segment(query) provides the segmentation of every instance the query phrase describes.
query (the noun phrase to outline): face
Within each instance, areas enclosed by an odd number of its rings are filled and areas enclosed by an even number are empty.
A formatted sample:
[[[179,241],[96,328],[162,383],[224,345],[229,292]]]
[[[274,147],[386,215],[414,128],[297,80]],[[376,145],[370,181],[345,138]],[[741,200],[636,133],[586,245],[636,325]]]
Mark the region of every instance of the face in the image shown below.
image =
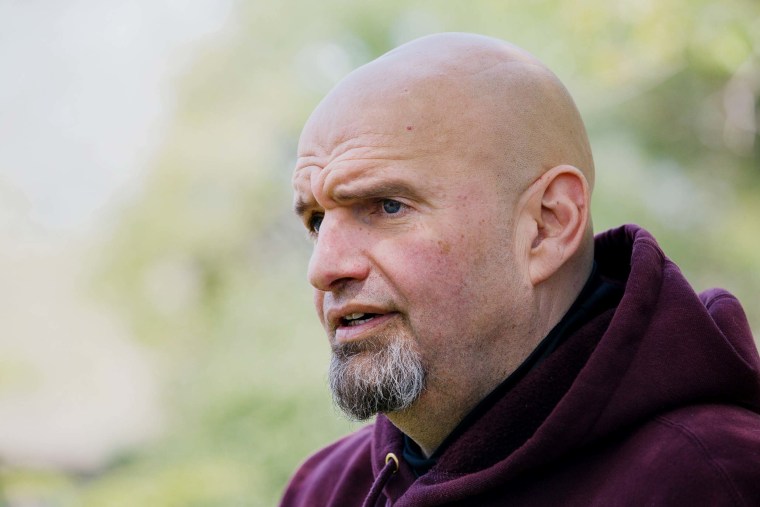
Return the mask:
[[[294,180],[296,209],[315,241],[307,275],[314,290],[315,307],[333,348],[354,350],[348,359],[357,377],[374,375],[371,357],[379,345],[399,344],[416,355],[425,374],[425,387],[411,403],[422,403],[429,397],[480,399],[493,385],[493,378],[504,378],[510,369],[502,354],[525,316],[521,311],[520,288],[526,283],[515,260],[512,221],[513,199],[508,198],[499,183],[498,171],[484,154],[488,149],[479,145],[477,133],[470,135],[459,125],[450,127],[430,115],[414,116],[415,104],[395,97],[390,101],[374,101],[382,106],[356,101],[350,105],[325,102],[312,116],[302,134]]]

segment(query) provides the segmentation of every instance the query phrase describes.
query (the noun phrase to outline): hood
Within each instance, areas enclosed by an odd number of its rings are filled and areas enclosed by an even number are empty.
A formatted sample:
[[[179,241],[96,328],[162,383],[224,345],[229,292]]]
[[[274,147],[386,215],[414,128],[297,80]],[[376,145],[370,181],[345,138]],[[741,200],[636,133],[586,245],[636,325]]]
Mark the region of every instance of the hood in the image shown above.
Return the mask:
[[[438,463],[404,495],[404,505],[424,505],[471,495],[550,463],[623,430],[633,428],[659,414],[687,405],[715,403],[738,405],[760,413],[760,361],[746,317],[737,299],[721,289],[696,294],[674,263],[667,258],[649,233],[637,226],[627,225],[596,236],[595,257],[600,274],[626,286],[619,305],[588,322],[562,347],[518,385],[522,391],[508,393],[447,448]],[[398,452],[399,432],[382,415],[377,421],[372,449],[373,468],[380,468],[387,452]],[[540,417],[517,448],[511,448],[516,429],[504,426],[525,417]],[[540,406],[550,404],[543,414]],[[388,491],[393,496],[393,480]]]

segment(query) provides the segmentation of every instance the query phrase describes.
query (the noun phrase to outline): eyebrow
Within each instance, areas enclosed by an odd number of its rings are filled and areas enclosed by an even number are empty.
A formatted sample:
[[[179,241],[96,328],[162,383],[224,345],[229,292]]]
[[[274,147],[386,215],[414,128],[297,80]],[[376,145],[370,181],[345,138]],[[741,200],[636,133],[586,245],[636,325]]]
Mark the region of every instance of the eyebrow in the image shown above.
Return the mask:
[[[356,189],[336,189],[333,193],[332,199],[339,203],[370,200],[374,199],[398,197],[404,197],[415,200],[421,200],[420,195],[406,183],[392,181],[390,182],[382,182],[374,184],[369,184]],[[313,205],[313,201],[308,201],[298,198],[294,205],[295,214],[302,218]]]
[[[354,189],[337,188],[333,193],[333,199],[338,202],[346,202],[396,197],[404,197],[419,200],[420,197],[417,192],[405,183],[397,181],[385,181],[371,184]]]
[[[298,198],[294,205],[294,209],[296,216],[303,217],[308,209],[312,207],[311,203],[307,202],[300,198]]]

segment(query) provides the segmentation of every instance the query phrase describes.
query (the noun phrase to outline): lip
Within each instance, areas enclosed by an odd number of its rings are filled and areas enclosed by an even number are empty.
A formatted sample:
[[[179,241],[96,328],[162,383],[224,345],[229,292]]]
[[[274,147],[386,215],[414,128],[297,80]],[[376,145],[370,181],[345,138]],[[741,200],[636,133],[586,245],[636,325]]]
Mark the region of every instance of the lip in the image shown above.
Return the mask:
[[[335,330],[335,338],[336,342],[346,342],[360,339],[365,337],[384,325],[398,314],[394,312],[389,313],[380,314],[366,322],[357,325],[349,326],[339,325]]]
[[[374,332],[396,316],[398,312],[384,310],[380,308],[362,305],[360,306],[351,305],[334,309],[327,312],[327,321],[337,343],[361,339]],[[376,316],[366,322],[360,324],[349,326],[343,324],[342,319],[346,316],[355,313],[372,313]]]

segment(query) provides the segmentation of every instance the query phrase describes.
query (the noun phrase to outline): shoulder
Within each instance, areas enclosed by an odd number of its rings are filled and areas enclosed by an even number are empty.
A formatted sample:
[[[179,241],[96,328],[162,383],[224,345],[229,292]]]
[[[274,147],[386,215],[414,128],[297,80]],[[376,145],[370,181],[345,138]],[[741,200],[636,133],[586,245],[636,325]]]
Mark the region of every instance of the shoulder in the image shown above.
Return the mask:
[[[649,471],[666,490],[704,501],[714,499],[712,505],[757,505],[760,500],[760,414],[735,406],[715,404],[682,408],[659,416],[641,432],[647,443],[642,450],[648,464]]]
[[[364,492],[369,488],[363,483],[372,481],[372,473],[370,459],[370,448],[373,428],[371,424],[345,437],[318,451],[303,462],[291,479],[286,489],[281,503],[281,507],[294,507],[304,505],[339,505],[338,498],[342,496],[351,496],[353,489]]]
[[[670,438],[672,445],[684,447],[684,452],[688,452],[700,457],[718,472],[729,469],[737,465],[754,465],[753,473],[760,479],[760,414],[738,406],[716,404],[687,407],[658,416],[655,421]]]

